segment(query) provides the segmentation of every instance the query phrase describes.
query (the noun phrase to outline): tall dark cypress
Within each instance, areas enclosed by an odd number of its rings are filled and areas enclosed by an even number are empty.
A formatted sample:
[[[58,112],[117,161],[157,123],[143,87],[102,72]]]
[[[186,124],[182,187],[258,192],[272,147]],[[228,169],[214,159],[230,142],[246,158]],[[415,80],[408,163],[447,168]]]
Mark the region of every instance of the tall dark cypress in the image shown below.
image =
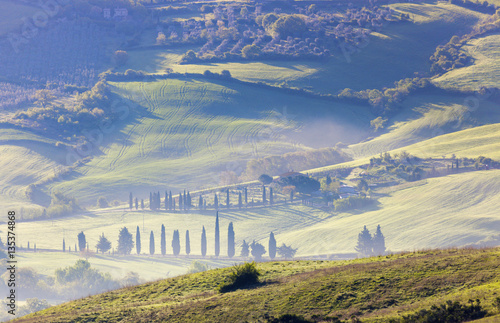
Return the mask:
[[[229,209],[230,203],[230,194],[229,189],[227,189],[226,204],[227,209]]]
[[[183,203],[183,200],[182,193],[179,193],[179,206],[178,204],[179,210],[182,210],[183,206],[182,207]]]
[[[132,209],[133,207],[133,197],[132,192],[130,192],[129,197],[129,209]]]
[[[140,231],[139,226],[137,226],[136,233],[136,249],[138,256],[141,252],[141,244]]]
[[[215,256],[218,257],[220,252],[220,242],[219,227],[219,223],[218,210],[216,213],[215,234]]]
[[[149,206],[151,210],[152,208],[152,194],[150,191],[149,202]]]
[[[172,205],[173,207],[172,200],[172,194],[170,190],[169,192],[169,210],[172,210]]]
[[[164,255],[166,254],[166,240],[165,227],[162,223],[161,230],[161,254]]]
[[[185,211],[187,208],[187,199],[186,190],[184,190],[183,201],[183,207]]]
[[[136,196],[135,201],[135,209],[138,210],[138,199]]]
[[[171,245],[173,250],[173,254],[176,256],[178,256],[180,252],[180,241],[179,232],[178,230],[174,230],[173,235],[173,237]]]
[[[203,199],[201,195],[199,197],[199,204],[198,202],[199,206],[199,209],[202,210],[203,206]]]
[[[248,205],[248,196],[247,187],[244,188],[245,200],[245,205]]]
[[[150,255],[153,255],[155,252],[155,246],[154,235],[153,231],[151,231],[150,236],[150,240],[149,249]]]
[[[63,240],[63,252],[65,252],[66,251],[65,240],[64,238]]]
[[[241,192],[239,192],[238,201],[238,206],[241,211],[242,208],[242,196]]]
[[[188,190],[187,195],[187,207],[188,211],[190,209],[192,204],[190,192]]]
[[[270,203],[272,206],[273,202],[273,190],[271,186],[269,189],[270,193],[269,191],[270,199]]]
[[[276,241],[273,232],[270,233],[269,242],[269,246],[268,244],[269,250],[269,257],[272,259],[274,259],[276,255]]]
[[[185,246],[186,250],[186,255],[189,255],[190,253],[190,243],[189,230],[186,230],[186,239],[185,243],[186,247]]]
[[[218,200],[217,195],[215,192],[214,199],[214,206],[217,211],[218,209]]]
[[[228,257],[231,258],[235,255],[235,236],[233,228],[233,224],[234,223],[230,222],[228,228]]]
[[[161,200],[160,193],[158,190],[157,194],[156,207],[156,209],[160,210],[158,209],[161,209]]]
[[[265,205],[267,201],[266,198],[266,189],[264,185],[262,187],[262,201],[264,205]]]
[[[201,254],[204,258],[206,256],[207,246],[206,233],[206,229],[205,231],[204,225],[202,229],[201,240]]]
[[[293,201],[294,195],[294,191],[292,190],[290,190],[290,201]]]
[[[169,201],[168,197],[168,193],[169,192],[165,191],[164,206],[166,211],[167,210],[169,209],[168,206],[169,206],[168,199]]]

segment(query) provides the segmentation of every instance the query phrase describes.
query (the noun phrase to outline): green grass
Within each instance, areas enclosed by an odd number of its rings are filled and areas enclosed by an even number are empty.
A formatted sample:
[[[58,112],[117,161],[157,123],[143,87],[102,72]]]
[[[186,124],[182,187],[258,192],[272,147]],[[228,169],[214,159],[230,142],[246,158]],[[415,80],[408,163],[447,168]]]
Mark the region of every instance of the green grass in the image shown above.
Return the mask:
[[[123,321],[174,322],[197,322],[201,321],[222,322],[251,321],[263,320],[265,315],[278,316],[285,314],[304,315],[307,319],[315,316],[320,319],[336,316],[347,319],[354,315],[366,322],[387,322],[388,318],[410,313],[450,300],[465,303],[470,299],[479,298],[485,309],[492,313],[497,313],[492,304],[500,284],[497,271],[500,261],[500,254],[498,249],[475,250],[453,249],[441,251],[437,250],[342,262],[305,261],[301,262],[271,262],[258,264],[263,284],[250,289],[221,294],[216,292],[217,286],[229,276],[230,269],[219,269],[165,280],[110,292],[59,305],[18,320],[22,322],[48,321],[55,322],[70,322],[86,320],[113,322]]]
[[[481,38],[471,40],[462,48],[474,58],[474,64],[469,66],[453,70],[433,80],[436,85],[445,88],[450,88],[462,90],[476,90],[481,87],[494,88],[498,88],[500,83],[500,35],[491,35]]]
[[[0,35],[6,34],[10,32],[18,31],[18,30],[23,23],[22,18],[27,17],[31,18],[36,12],[40,11],[40,9],[34,6],[21,3],[17,3],[12,1],[4,0],[0,0],[0,6],[2,9],[0,13]]]
[[[129,117],[117,126],[117,131],[105,136],[101,152],[88,163],[75,169],[75,178],[51,185],[51,189],[63,191],[78,198],[83,203],[94,203],[101,194],[111,200],[116,199],[125,200],[131,190],[144,199],[151,190],[172,189],[174,193],[179,190],[188,189],[193,190],[221,185],[221,175],[228,171],[233,171],[238,174],[245,169],[248,160],[260,157],[307,149],[312,146],[330,145],[340,141],[356,141],[366,136],[366,126],[371,118],[367,108],[278,93],[270,90],[226,83],[210,83],[187,79],[169,79],[153,82],[136,82],[112,83],[115,92],[139,105],[131,109]],[[286,122],[280,115],[285,109],[290,121]],[[324,132],[333,132],[328,138],[324,137]],[[304,111],[305,105],[312,108]]]

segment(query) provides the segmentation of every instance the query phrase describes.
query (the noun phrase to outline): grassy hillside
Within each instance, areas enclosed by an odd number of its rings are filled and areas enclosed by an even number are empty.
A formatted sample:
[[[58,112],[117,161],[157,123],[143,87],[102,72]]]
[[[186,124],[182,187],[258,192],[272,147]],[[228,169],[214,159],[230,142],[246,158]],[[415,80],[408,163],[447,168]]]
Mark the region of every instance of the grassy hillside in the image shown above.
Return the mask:
[[[380,29],[374,30],[371,36],[358,47],[354,53],[344,53],[339,50],[327,63],[306,61],[272,61],[256,62],[195,64],[179,65],[175,62],[180,58],[180,54],[188,50],[168,49],[130,51],[130,61],[123,69],[129,68],[140,69],[150,72],[160,72],[169,67],[178,72],[193,72],[200,73],[206,70],[219,72],[225,69],[230,71],[233,77],[249,81],[264,81],[277,84],[284,82],[291,86],[305,88],[324,93],[336,93],[345,88],[359,90],[392,86],[394,82],[403,78],[413,77],[414,72],[427,72],[430,67],[428,60],[435,50],[437,45],[445,43],[454,35],[468,32],[478,21],[487,15],[446,3],[406,4],[394,4],[390,6],[398,13],[411,14],[412,22],[386,22]]]
[[[204,82],[191,79],[169,79],[153,82],[134,82],[112,83],[115,92],[130,101],[130,113],[126,119],[116,125],[115,131],[104,136],[103,143],[91,161],[75,169],[75,176],[69,180],[52,184],[51,189],[67,192],[85,203],[94,203],[101,194],[111,200],[115,198],[125,200],[129,191],[142,192],[144,198],[150,190],[173,189],[173,191],[218,186],[223,181],[220,176],[232,171],[238,176],[246,167],[246,162],[251,159],[314,147],[331,146],[340,141],[354,142],[365,136],[371,115],[368,109],[360,106],[344,104],[279,93],[266,89],[249,87],[229,82],[217,83]],[[305,111],[306,106],[311,108]]]
[[[498,88],[500,83],[500,35],[490,35],[482,38],[470,40],[462,49],[468,52],[474,59],[473,65],[453,70],[435,79],[434,83],[441,87],[448,88],[452,88],[462,90],[477,90],[479,87]]]
[[[497,270],[500,263],[500,251],[496,249],[477,250],[473,249],[453,249],[441,251],[428,251],[341,262],[306,261],[298,262],[271,262],[258,264],[263,283],[253,288],[221,294],[216,291],[217,286],[225,281],[231,269],[220,269],[156,282],[106,293],[59,305],[17,320],[17,322],[35,322],[39,321],[64,322],[86,321],[127,322],[197,322],[201,321],[222,322],[265,321],[267,316],[276,317],[286,314],[302,315],[317,322],[335,318],[348,319],[353,315],[365,322],[385,322],[389,319],[441,304],[448,300],[465,303],[470,299],[480,299],[482,305],[491,315],[498,312],[492,304],[500,284]]]
[[[346,151],[356,158],[372,156],[386,151],[390,151],[399,148],[406,150],[413,148],[407,146],[429,139],[434,143],[438,143],[442,140],[447,143],[451,137],[440,136],[447,133],[455,133],[459,136],[460,130],[472,127],[479,126],[496,122],[500,122],[499,104],[492,101],[483,100],[479,97],[453,95],[413,95],[404,101],[402,105],[402,112],[387,121],[392,125],[383,132],[371,140],[351,145]],[[479,146],[485,145],[470,138],[468,146],[464,148],[465,142],[457,143],[463,149],[469,149],[488,155],[497,153],[493,146],[483,151]],[[443,147],[440,151],[441,155],[437,154],[432,150],[415,151],[416,155],[424,157],[451,154],[456,152]],[[496,129],[493,127],[477,130],[484,135],[484,129]],[[493,131],[492,136],[495,136]]]

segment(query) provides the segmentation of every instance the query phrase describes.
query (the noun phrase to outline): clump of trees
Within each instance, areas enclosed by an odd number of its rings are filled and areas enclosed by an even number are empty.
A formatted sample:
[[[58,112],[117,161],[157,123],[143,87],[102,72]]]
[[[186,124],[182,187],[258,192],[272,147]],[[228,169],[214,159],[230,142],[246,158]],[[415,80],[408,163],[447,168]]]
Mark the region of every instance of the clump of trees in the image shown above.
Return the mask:
[[[372,236],[366,226],[364,226],[364,229],[359,233],[358,238],[357,244],[355,250],[363,256],[382,255],[385,253],[386,249],[385,242],[385,238],[381,231],[381,225],[377,225],[376,233]]]
[[[469,304],[462,304],[457,301],[453,302],[449,300],[440,305],[434,305],[429,309],[424,309],[414,314],[406,315],[399,319],[391,319],[389,323],[402,323],[425,322],[464,322],[479,319],[485,317],[488,312],[481,306],[479,298],[474,301],[469,299]]]

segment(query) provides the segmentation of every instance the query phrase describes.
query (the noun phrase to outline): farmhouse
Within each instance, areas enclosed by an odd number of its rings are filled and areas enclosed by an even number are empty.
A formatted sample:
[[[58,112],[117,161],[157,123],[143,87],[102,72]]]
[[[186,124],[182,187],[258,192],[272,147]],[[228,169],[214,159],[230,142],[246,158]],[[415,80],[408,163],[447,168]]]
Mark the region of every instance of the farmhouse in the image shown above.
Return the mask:
[[[354,187],[346,185],[341,185],[338,190],[340,199],[348,198],[349,197],[354,196],[358,197],[360,194]]]

